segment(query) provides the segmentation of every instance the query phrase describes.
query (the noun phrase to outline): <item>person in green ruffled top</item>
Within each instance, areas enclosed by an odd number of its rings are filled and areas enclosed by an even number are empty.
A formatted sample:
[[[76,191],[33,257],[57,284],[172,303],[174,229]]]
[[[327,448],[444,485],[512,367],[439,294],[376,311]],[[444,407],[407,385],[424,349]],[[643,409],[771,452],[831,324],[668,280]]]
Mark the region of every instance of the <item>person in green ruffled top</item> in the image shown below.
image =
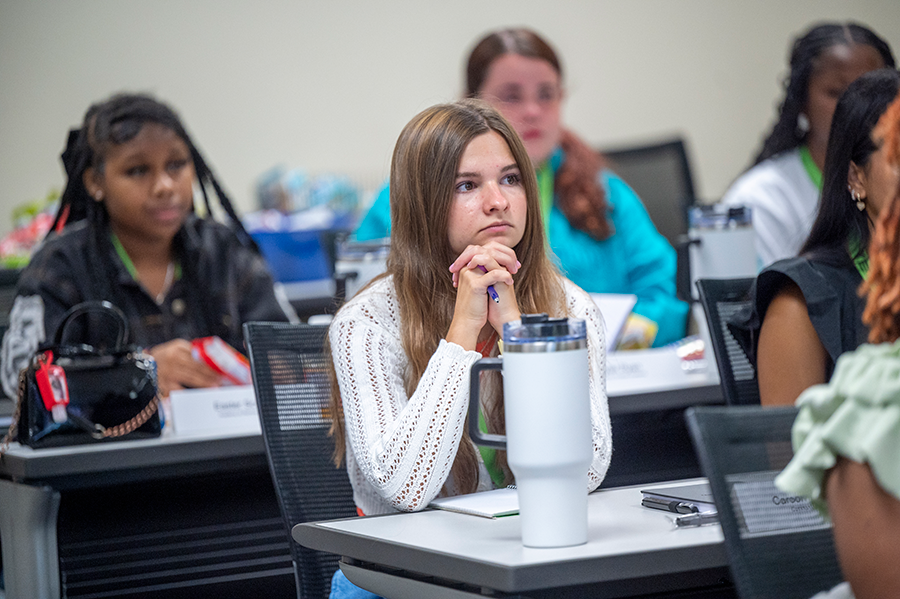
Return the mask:
[[[562,124],[562,107],[565,96],[561,60],[548,43],[532,30],[517,28],[492,31],[476,43],[469,56],[466,71],[466,96],[485,100],[512,124],[522,140],[536,171],[541,203],[541,217],[552,258],[564,275],[589,293],[635,294],[637,301],[622,338],[639,340],[633,346],[662,346],[682,338],[686,332],[688,305],[677,298],[675,285],[676,257],[674,249],[655,227],[637,194],[620,178],[605,166],[601,155]],[[389,190],[384,187],[354,234],[359,241],[389,236],[390,232]]]
[[[881,69],[864,75],[851,84],[841,97],[835,110],[825,165],[822,198],[813,228],[798,257],[775,262],[760,273],[752,290],[753,312],[740,323],[757,368],[761,404],[766,405],[790,405],[809,386],[828,382],[839,355],[853,350],[866,341],[868,330],[862,321],[864,300],[857,294],[868,269],[867,249],[874,225],[882,208],[893,198],[893,189],[885,183],[883,174],[887,167],[881,138],[871,132],[900,88],[900,73],[893,69]]]
[[[900,445],[900,276],[897,266],[900,262],[900,101],[899,95],[879,123],[872,137],[883,140],[878,152],[884,156],[883,168],[877,176],[882,184],[893,188],[892,202],[881,212],[869,251],[869,275],[862,289],[868,294],[863,319],[870,326],[869,344],[839,358],[831,383],[810,388],[796,401],[800,411],[793,428],[794,457],[775,482],[784,491],[810,498],[815,506],[829,515],[833,523],[835,544],[843,573],[857,599],[900,597]]]

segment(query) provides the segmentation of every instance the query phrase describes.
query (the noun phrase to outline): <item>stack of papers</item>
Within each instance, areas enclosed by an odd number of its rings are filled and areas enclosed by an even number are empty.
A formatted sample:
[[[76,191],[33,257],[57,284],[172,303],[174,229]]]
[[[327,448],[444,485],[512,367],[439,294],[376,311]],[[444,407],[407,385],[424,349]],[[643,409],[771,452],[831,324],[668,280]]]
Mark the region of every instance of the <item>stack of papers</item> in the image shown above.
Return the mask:
[[[590,293],[591,297],[600,310],[604,320],[606,336],[607,350],[612,351],[616,346],[629,316],[637,300],[637,296],[632,294]]]
[[[513,488],[504,488],[491,491],[482,492],[465,495],[435,499],[428,505],[433,508],[488,518],[497,518],[505,516],[515,515],[519,513],[519,506],[517,490]]]

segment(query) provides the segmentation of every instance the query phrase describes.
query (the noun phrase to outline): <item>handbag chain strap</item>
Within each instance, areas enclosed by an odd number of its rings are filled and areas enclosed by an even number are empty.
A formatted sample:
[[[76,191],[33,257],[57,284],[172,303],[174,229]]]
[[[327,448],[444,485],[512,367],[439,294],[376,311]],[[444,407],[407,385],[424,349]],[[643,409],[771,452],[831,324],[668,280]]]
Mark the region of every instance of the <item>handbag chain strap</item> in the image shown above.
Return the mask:
[[[149,403],[136,415],[124,423],[111,427],[105,427],[99,424],[94,424],[94,431],[90,434],[97,439],[110,438],[122,436],[132,432],[144,424],[157,412],[159,405],[159,395],[156,393]]]
[[[92,429],[88,431],[94,439],[112,438],[123,436],[139,428],[144,424],[158,411],[160,399],[157,392],[147,405],[136,415],[124,423],[111,427],[107,427],[94,423]],[[8,431],[0,442],[0,458],[8,451],[10,443],[15,437],[21,413],[21,406],[26,397],[27,369],[22,369],[19,376],[18,397],[15,410]]]
[[[26,370],[22,369],[19,374],[18,395],[16,406],[8,431],[0,442],[0,458],[8,451],[10,442],[15,437],[19,420],[21,415],[21,407],[23,399],[25,395],[26,381]]]

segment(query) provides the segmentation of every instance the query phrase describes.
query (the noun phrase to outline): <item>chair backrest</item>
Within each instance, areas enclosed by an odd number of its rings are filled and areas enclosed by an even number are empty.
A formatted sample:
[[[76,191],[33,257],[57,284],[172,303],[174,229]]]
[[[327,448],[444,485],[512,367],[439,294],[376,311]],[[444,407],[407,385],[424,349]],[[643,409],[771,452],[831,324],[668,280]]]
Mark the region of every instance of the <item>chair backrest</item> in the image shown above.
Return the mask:
[[[841,582],[842,576],[835,552],[831,527],[807,501],[780,491],[774,485],[774,478],[792,458],[791,427],[797,413],[795,407],[765,408],[757,406],[729,406],[725,407],[695,407],[687,410],[686,419],[702,469],[710,484],[725,539],[726,550],[737,590],[741,599],[806,599]]]
[[[680,237],[687,232],[687,209],[696,202],[691,170],[684,142],[680,137],[672,140],[646,145],[601,150],[611,169],[623,179],[640,197],[657,229],[675,247]]]
[[[250,357],[254,386],[268,461],[289,539],[294,524],[311,521],[356,516],[356,510],[346,468],[335,468],[331,458],[335,444],[328,433],[331,422],[329,411],[329,382],[326,362],[331,358],[323,352],[327,327],[298,324],[253,322],[244,324],[244,334]],[[316,551],[301,546],[290,540],[299,597],[304,599],[329,597],[331,576],[338,567],[339,556]]]
[[[746,353],[727,326],[728,320],[736,313],[753,303],[748,295],[755,278],[742,278],[738,279],[701,279],[697,281],[700,300],[705,312],[711,341],[716,360],[725,403],[731,405],[751,405],[760,403],[759,389],[756,369]]]

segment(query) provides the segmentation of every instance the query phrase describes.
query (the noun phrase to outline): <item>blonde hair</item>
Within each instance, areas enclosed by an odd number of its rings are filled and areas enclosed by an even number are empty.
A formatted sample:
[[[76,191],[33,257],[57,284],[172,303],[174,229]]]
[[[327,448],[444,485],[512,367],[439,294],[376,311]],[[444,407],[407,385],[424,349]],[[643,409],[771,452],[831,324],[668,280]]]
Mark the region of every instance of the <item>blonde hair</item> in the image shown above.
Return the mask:
[[[546,312],[560,317],[567,312],[561,278],[547,256],[534,169],[522,143],[512,126],[495,110],[482,100],[466,99],[454,103],[432,106],[414,117],[401,133],[394,150],[390,174],[391,244],[385,276],[392,276],[400,310],[402,346],[409,361],[405,383],[407,394],[412,394],[441,340],[450,328],[457,294],[447,268],[457,257],[449,242],[449,213],[460,161],[468,144],[478,136],[493,131],[505,140],[519,168],[526,197],[526,224],[521,241],[513,248],[522,266],[515,277],[516,295],[521,313]],[[478,481],[477,454],[468,436],[464,432],[451,473],[460,493],[474,492]],[[336,463],[341,463],[344,451],[344,423],[340,407],[340,395],[332,363],[332,405]],[[494,382],[487,389],[490,400],[485,415],[489,431],[501,433],[505,430],[501,387]],[[498,452],[498,463],[508,474],[504,452]]]

